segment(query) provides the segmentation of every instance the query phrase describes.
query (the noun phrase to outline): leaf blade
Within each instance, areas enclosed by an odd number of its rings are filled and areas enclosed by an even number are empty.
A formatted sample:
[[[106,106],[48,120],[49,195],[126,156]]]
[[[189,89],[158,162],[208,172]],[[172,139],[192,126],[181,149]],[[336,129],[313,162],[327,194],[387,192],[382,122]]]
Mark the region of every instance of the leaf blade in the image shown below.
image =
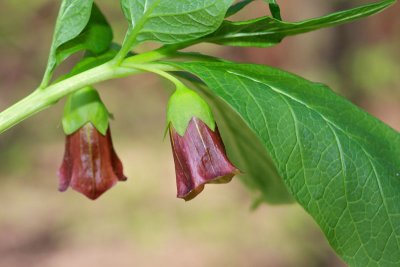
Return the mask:
[[[85,50],[95,54],[100,54],[108,49],[113,39],[113,35],[112,30],[106,19],[97,6],[92,0],[77,1],[71,0],[64,0],[61,5],[54,32],[47,65],[42,83],[42,87],[46,86],[49,82],[53,71],[58,65],[71,55],[79,51]]]
[[[109,47],[112,41],[113,37],[112,30],[106,19],[99,9],[96,4],[93,4],[89,20],[87,24],[80,34],[73,39],[67,42],[62,44],[57,50],[57,54],[56,56],[58,64],[71,55],[72,54],[84,50],[96,55],[100,54],[106,51]]]
[[[89,20],[93,0],[78,1],[70,0],[63,0],[61,4],[59,13],[58,15],[54,32],[48,60],[45,73],[43,78],[42,85],[46,85],[49,81],[51,74],[55,67],[57,63],[56,54],[58,47],[76,37],[84,28]]]
[[[240,114],[249,127],[259,136],[274,161],[277,168],[294,197],[314,218],[321,227],[332,246],[350,266],[396,266],[400,261],[400,256],[397,252],[400,248],[400,205],[400,134],[335,94],[325,86],[307,81],[297,76],[278,70],[264,66],[217,63],[193,62],[191,63],[172,63],[201,78],[210,88],[211,92],[221,98]]]
[[[128,32],[128,36],[133,34],[137,42],[150,41],[157,41],[166,44],[172,44],[186,41],[206,35],[216,30],[221,23],[227,10],[232,2],[232,0],[212,1],[214,0],[197,1],[183,0],[179,1],[167,0],[122,0],[121,3],[124,14],[130,25]]]
[[[285,37],[308,32],[323,28],[350,22],[360,18],[372,15],[383,10],[396,2],[395,0],[387,0],[347,10],[337,12],[321,17],[293,23],[281,21],[270,17],[264,17],[247,21],[234,22],[228,21],[224,21],[220,28],[215,32],[206,37],[204,41],[222,45],[239,46],[244,46],[267,47],[275,45],[282,41]]]
[[[91,10],[93,2],[92,0],[79,1],[71,0],[64,0],[61,5],[59,14],[57,19],[53,42],[54,46],[57,47],[66,42],[72,39],[78,35],[83,29],[86,25],[89,20]]]

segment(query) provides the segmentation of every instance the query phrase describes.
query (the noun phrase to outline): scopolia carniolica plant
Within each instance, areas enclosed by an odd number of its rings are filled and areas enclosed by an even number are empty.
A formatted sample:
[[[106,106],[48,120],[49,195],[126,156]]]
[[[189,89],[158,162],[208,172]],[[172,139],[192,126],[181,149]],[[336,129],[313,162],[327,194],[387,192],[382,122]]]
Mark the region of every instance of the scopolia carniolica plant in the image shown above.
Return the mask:
[[[276,68],[260,65],[236,63],[206,55],[181,50],[200,43],[210,43],[225,46],[252,47],[270,47],[278,44],[286,37],[348,22],[377,13],[395,3],[395,0],[385,0],[303,21],[295,22],[284,21],[277,3],[273,0],[265,1],[266,16],[243,21],[232,21],[229,17],[246,8],[252,1],[214,0],[119,0],[122,12],[127,21],[127,32],[122,44],[113,43],[112,29],[94,0],[62,0],[55,28],[47,65],[42,80],[32,93],[0,113],[0,133],[5,131],[41,110],[45,110],[64,97],[68,98],[62,123],[66,138],[65,154],[59,172],[59,189],[64,192],[69,186],[94,200],[119,181],[125,180],[122,164],[113,148],[109,122],[109,114],[94,86],[102,81],[149,72],[164,77],[177,86],[168,104],[166,126],[170,136],[173,157],[175,164],[178,197],[189,200],[199,194],[207,183],[227,183],[235,175],[247,185],[257,201],[274,204],[298,202],[318,223],[333,248],[350,266],[400,266],[400,137],[399,133],[335,93],[327,87]],[[68,74],[62,77],[54,77],[55,70],[66,58],[79,51],[85,51],[84,56]],[[137,54],[135,50],[142,42],[156,42],[161,44],[161,48]]]

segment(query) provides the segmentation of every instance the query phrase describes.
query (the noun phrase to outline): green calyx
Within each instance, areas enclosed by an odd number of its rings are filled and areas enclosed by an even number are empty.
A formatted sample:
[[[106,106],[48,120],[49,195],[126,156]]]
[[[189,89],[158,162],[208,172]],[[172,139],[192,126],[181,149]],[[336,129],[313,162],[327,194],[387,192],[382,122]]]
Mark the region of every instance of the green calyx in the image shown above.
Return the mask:
[[[101,100],[99,94],[94,88],[90,87],[85,87],[70,95],[66,101],[62,123],[65,134],[69,135],[73,133],[78,130],[86,124],[91,123],[101,134],[106,135],[109,123],[110,114]]]
[[[191,119],[195,117],[203,121],[213,132],[215,129],[215,121],[210,108],[208,104],[195,92],[183,86],[179,86],[169,99],[167,111],[167,126],[173,126],[177,133],[182,136],[185,134],[186,130]]]

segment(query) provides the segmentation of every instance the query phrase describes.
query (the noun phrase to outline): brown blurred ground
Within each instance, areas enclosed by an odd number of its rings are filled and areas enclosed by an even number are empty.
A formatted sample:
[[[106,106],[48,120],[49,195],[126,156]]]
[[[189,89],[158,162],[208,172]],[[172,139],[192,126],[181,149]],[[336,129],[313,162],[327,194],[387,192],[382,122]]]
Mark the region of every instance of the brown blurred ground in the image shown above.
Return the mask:
[[[117,119],[112,122],[115,147],[125,166],[129,181],[118,185],[94,203],[74,192],[58,193],[56,171],[61,162],[64,138],[60,124],[62,103],[22,123],[0,136],[0,243],[0,267],[38,266],[42,267],[85,266],[194,266],[244,266],[283,267],[344,266],[329,247],[318,228],[298,205],[273,207],[265,205],[254,211],[250,211],[251,200],[248,193],[237,180],[225,186],[209,186],[196,200],[186,203],[175,198],[175,186],[173,164],[168,141],[163,141],[165,106],[169,92],[164,84],[150,74],[104,83],[98,86],[107,105]],[[223,48],[211,45],[202,45],[197,48],[205,52],[238,61],[273,65],[326,84],[396,129],[400,130],[400,49],[400,31],[399,3],[383,13],[352,24],[289,38],[274,48],[264,49]],[[43,0],[21,1],[1,0],[0,8],[0,111],[35,88],[39,82],[44,68],[58,6],[57,1]],[[322,15],[332,11],[362,4],[368,1],[308,1],[301,3],[291,0],[281,2],[283,18],[294,21]],[[120,14],[118,3],[103,0],[98,2],[116,29],[116,40],[121,40],[126,26]],[[266,12],[257,1],[249,7],[247,13],[239,14],[238,18],[261,16]],[[63,68],[68,68],[74,61],[70,60]]]

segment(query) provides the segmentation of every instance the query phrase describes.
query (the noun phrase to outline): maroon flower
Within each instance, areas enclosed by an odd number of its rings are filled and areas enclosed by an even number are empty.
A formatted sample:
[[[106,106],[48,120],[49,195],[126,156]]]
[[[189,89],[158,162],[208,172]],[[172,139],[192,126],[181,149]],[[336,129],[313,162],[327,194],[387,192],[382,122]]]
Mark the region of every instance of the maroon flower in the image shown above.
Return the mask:
[[[122,163],[114,151],[112,143],[110,129],[108,128],[105,136],[100,133],[91,123],[87,123],[82,127],[71,135],[67,135],[64,158],[61,166],[58,172],[59,180],[59,190],[63,192],[70,186],[75,190],[85,195],[89,198],[93,200],[97,198],[102,194],[109,189],[118,181],[123,181],[127,179],[124,175]]]
[[[190,121],[186,130],[183,136],[179,135],[171,124],[169,127],[171,143],[174,158],[176,175],[177,189],[177,197],[185,199],[187,201],[192,199],[200,193],[204,189],[204,185],[208,183],[228,183],[234,175],[240,172],[227,158],[224,146],[217,128],[213,131],[203,122],[199,119],[193,117]]]

